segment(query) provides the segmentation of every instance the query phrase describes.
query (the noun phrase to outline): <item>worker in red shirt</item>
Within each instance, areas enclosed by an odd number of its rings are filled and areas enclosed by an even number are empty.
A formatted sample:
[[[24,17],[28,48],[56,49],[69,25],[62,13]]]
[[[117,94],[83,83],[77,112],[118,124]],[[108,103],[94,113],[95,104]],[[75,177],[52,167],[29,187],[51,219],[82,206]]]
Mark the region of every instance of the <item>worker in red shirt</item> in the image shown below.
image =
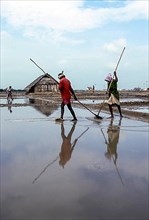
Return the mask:
[[[73,95],[74,99],[77,100],[77,98],[75,94],[73,89],[72,89],[70,81],[66,78],[62,70],[62,72],[58,74],[58,78],[60,79],[59,85],[59,89],[61,94],[62,99],[61,108],[61,117],[55,120],[58,121],[63,121],[64,111],[64,107],[66,104],[73,117],[72,121],[77,121],[77,119],[73,109],[72,108],[71,103],[70,99],[71,101],[71,95]]]

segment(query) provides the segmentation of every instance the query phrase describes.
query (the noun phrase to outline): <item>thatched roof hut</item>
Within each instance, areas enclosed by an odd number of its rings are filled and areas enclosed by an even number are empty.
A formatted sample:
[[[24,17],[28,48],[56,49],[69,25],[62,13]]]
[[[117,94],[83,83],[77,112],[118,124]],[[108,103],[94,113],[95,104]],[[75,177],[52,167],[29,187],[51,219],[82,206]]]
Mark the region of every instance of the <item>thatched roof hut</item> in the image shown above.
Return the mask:
[[[46,74],[40,76],[27,86],[23,89],[27,92],[25,93],[36,93],[53,92],[57,92],[58,90],[58,81],[53,78],[50,74],[46,73]]]

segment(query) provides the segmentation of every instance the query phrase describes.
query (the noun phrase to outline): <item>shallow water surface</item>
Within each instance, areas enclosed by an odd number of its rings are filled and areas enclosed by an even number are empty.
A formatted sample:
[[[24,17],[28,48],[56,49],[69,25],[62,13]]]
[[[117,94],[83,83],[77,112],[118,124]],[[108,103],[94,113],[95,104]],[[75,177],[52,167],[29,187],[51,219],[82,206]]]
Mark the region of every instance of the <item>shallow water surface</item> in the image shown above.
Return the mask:
[[[99,219],[107,220],[120,219],[136,219],[147,220],[149,216],[148,213],[148,186],[149,182],[148,175],[148,134],[149,128],[147,123],[123,118],[121,121],[117,115],[114,120],[106,119],[108,115],[101,112],[102,120],[97,121],[93,121],[94,115],[84,109],[74,108],[78,119],[76,123],[72,122],[70,114],[66,107],[65,114],[65,121],[62,123],[56,123],[54,119],[60,116],[60,108],[52,109],[51,114],[47,117],[41,109],[37,109],[29,107],[13,107],[11,114],[6,107],[1,108],[1,219],[13,220],[34,219],[42,220],[46,219],[50,220],[73,219],[81,220],[86,219],[90,220]]]
[[[11,100],[11,103],[16,104],[22,104],[28,102],[28,98],[26,97],[22,98],[22,97],[18,98],[14,98],[12,102]],[[0,104],[8,104],[8,102],[6,98],[0,98]]]
[[[145,113],[149,113],[149,107],[147,106],[131,106],[133,107],[129,107],[125,108],[127,107],[122,107],[122,111],[124,108],[124,110],[128,110],[132,111]]]
[[[84,104],[97,104],[102,103],[106,100],[104,99],[83,99],[80,101]],[[127,103],[132,102],[136,102],[147,101],[147,99],[145,98],[120,98],[120,102],[129,102]],[[73,101],[76,102],[78,101]]]

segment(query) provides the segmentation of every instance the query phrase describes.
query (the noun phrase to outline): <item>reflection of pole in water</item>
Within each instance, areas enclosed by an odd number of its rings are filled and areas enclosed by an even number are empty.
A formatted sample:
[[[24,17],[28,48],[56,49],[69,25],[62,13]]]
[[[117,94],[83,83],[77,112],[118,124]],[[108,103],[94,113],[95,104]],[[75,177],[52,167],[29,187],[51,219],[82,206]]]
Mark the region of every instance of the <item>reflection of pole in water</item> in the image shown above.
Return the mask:
[[[83,133],[76,138],[72,144],[82,136],[83,136],[83,134],[90,128],[88,127]]]
[[[112,153],[110,147],[108,147],[108,149],[112,158],[113,162],[119,177],[122,184],[123,185],[124,185],[123,181],[117,166]],[[105,144],[108,145],[108,142],[102,129],[101,127],[101,131],[105,140]]]
[[[47,169],[49,167],[56,162],[59,158],[59,156],[57,156],[54,160],[47,165],[39,174],[33,181],[32,184],[34,184],[37,180]],[[89,127],[82,133],[80,134],[82,135],[80,135],[74,140],[72,144],[73,144],[86,132],[89,128]],[[72,150],[73,150],[75,145],[74,145]]]
[[[47,165],[41,172],[33,181],[32,183],[34,183],[46,170],[46,169],[58,160],[59,156],[57,156],[54,160]]]

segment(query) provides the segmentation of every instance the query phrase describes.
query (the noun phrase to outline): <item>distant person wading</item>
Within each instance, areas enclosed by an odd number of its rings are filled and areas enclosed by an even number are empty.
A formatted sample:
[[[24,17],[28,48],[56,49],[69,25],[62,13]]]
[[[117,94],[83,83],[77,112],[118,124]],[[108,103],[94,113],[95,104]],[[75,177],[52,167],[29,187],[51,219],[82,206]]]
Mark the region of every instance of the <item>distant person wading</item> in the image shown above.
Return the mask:
[[[12,95],[12,87],[10,85],[7,89],[7,100],[11,100],[9,99],[13,100]]]
[[[60,72],[58,75],[59,80],[60,79],[59,85],[59,89],[61,94],[62,99],[61,108],[61,117],[56,119],[56,121],[63,121],[64,111],[64,107],[66,104],[68,108],[73,117],[72,121],[77,121],[77,120],[74,110],[72,109],[71,102],[71,95],[73,95],[74,99],[77,100],[77,98],[75,94],[73,89],[72,89],[70,81],[67,79],[63,73],[63,70],[61,74]]]

